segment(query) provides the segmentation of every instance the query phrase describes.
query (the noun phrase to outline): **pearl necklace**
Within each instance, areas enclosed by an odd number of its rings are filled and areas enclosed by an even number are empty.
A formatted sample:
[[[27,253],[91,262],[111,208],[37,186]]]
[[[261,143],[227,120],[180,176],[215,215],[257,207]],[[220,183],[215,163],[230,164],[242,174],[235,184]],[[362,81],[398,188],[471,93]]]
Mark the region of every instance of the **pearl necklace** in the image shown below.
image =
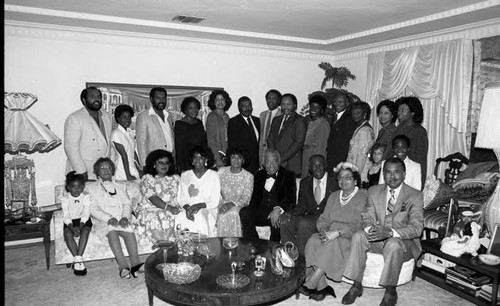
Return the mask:
[[[340,204],[343,206],[347,205],[350,200],[352,199],[359,189],[357,186],[356,186],[351,194],[350,193],[347,197],[343,197],[342,195],[344,192],[343,190],[339,195]]]
[[[103,181],[100,181],[100,183],[103,189],[111,196],[112,196],[116,195],[117,191],[116,193],[116,188],[113,189],[115,189],[114,192],[111,192],[104,186]]]

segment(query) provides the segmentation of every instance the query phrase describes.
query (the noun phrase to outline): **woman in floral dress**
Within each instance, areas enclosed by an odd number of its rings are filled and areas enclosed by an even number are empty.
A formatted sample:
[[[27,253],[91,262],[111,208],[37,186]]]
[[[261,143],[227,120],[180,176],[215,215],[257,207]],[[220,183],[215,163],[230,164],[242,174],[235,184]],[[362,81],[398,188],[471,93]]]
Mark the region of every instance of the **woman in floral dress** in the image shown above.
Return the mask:
[[[221,198],[219,206],[219,211],[217,223],[217,236],[222,237],[242,237],[241,223],[239,215],[240,209],[248,205],[250,201],[253,189],[253,183],[254,179],[252,174],[241,167],[245,162],[244,153],[238,149],[234,149],[229,152],[228,156],[230,160],[230,166],[219,169],[219,173],[221,188]]]
[[[144,175],[141,180],[140,187],[141,193],[143,197],[137,208],[138,215],[137,216],[138,221],[137,230],[139,232],[140,240],[145,239],[152,244],[159,240],[166,240],[173,233],[174,227],[175,217],[181,209],[177,203],[177,195],[180,178],[175,172],[172,153],[160,149],[151,152],[146,159],[146,164],[144,168]]]

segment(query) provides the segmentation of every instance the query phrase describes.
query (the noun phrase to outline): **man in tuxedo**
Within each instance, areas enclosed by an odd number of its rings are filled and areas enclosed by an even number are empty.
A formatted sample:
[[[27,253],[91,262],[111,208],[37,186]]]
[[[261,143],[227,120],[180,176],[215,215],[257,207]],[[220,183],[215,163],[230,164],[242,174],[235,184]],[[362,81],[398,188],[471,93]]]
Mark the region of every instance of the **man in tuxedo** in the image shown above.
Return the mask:
[[[357,297],[361,296],[363,291],[362,282],[364,271],[366,266],[367,252],[383,254],[384,260],[384,265],[380,279],[379,284],[387,289],[380,306],[391,306],[396,305],[397,301],[396,287],[403,263],[409,260],[413,257],[416,261],[420,255],[422,250],[419,238],[423,229],[423,197],[421,192],[409,186],[404,183],[405,173],[405,163],[397,157],[386,159],[383,170],[385,184],[371,186],[368,192],[368,202],[363,216],[364,230],[359,230],[353,234],[351,242],[351,252],[343,275],[355,282],[342,300],[342,304],[352,304]]]
[[[96,179],[93,169],[94,164],[100,157],[109,157],[116,162],[117,154],[111,140],[112,124],[111,114],[101,109],[102,107],[102,94],[100,90],[95,87],[90,87],[83,90],[80,95],[80,100],[83,105],[82,108],[69,115],[65,122],[64,129],[64,149],[67,156],[66,173],[74,170],[77,174],[81,174],[87,179]]]
[[[159,87],[153,87],[150,92],[150,100],[152,107],[138,114],[136,122],[136,134],[137,148],[140,164],[143,168],[145,166],[146,158],[149,153],[157,149],[162,149],[171,152],[175,157],[174,150],[174,146],[173,119],[166,109],[167,97],[167,92],[165,88]]]
[[[271,127],[267,141],[268,148],[276,149],[280,152],[281,158],[281,166],[295,173],[296,177],[300,178],[302,170],[302,155],[303,147],[307,130],[307,126],[305,118],[296,113],[297,105],[297,98],[292,93],[287,93],[282,96],[281,101],[281,110],[283,114],[274,118],[272,122]]]
[[[349,149],[350,141],[356,128],[356,126],[348,108],[350,101],[349,97],[345,93],[341,93],[334,98],[334,103],[335,113],[331,123],[330,132],[327,145],[327,171],[333,174],[333,168],[337,166],[341,162],[346,162]]]
[[[282,214],[280,230],[282,241],[283,243],[289,241],[293,242],[298,248],[300,254],[304,255],[306,243],[313,233],[317,233],[316,222],[318,218],[324,211],[329,196],[335,191],[339,189],[338,181],[335,176],[326,174],[326,159],[320,154],[311,156],[309,163],[309,169],[312,175],[304,177],[300,182],[297,206],[291,210]]]
[[[259,143],[259,168],[262,168],[264,153],[267,148],[267,140],[271,126],[272,120],[277,116],[283,115],[280,108],[279,108],[281,100],[282,95],[277,89],[272,89],[267,92],[265,96],[268,110],[264,111],[260,113],[261,131]]]
[[[251,199],[249,205],[241,209],[239,213],[242,226],[243,237],[254,240],[259,238],[255,226],[271,226],[271,233],[270,240],[280,243],[280,237],[279,220],[282,213],[289,211],[295,206],[296,200],[296,181],[293,173],[280,166],[281,160],[280,154],[277,150],[271,149],[267,149],[264,155],[264,169],[259,170],[254,177],[254,187]]]
[[[245,163],[244,168],[251,173],[254,174],[259,170],[259,159],[258,155],[259,151],[259,142],[260,122],[259,118],[251,115],[253,110],[251,99],[243,95],[238,101],[238,109],[240,114],[232,118],[228,122],[228,149],[237,149],[245,153]]]

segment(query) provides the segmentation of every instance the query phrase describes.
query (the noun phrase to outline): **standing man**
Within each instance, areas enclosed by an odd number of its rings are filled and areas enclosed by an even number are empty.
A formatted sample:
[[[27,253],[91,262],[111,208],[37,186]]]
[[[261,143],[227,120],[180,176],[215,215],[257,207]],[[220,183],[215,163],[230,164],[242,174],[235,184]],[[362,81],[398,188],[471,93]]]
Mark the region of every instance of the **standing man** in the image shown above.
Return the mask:
[[[335,113],[331,125],[327,146],[327,170],[329,173],[333,173],[333,168],[337,166],[339,163],[347,160],[348,153],[349,149],[350,141],[356,128],[354,121],[351,116],[350,111],[347,109],[350,103],[348,96],[344,93],[341,93],[334,98],[334,103]]]
[[[244,168],[251,173],[254,174],[259,170],[259,160],[258,156],[259,152],[259,144],[260,122],[259,118],[252,116],[253,107],[250,98],[245,95],[238,100],[238,109],[240,114],[232,118],[228,122],[228,145],[229,149],[238,149],[245,153],[246,164]]]
[[[293,173],[280,166],[280,154],[277,150],[269,149],[264,154],[264,169],[259,170],[255,175],[254,180],[254,187],[251,199],[249,205],[241,209],[239,213],[242,226],[243,237],[251,240],[258,239],[258,235],[255,226],[271,226],[271,232],[270,240],[280,243],[280,217],[282,213],[290,210],[295,206],[296,200],[296,180]]]
[[[66,173],[74,171],[78,174],[83,174],[86,180],[91,179],[96,179],[93,169],[94,164],[100,157],[109,157],[114,161],[116,158],[116,153],[111,141],[112,121],[111,114],[101,109],[102,105],[102,93],[95,87],[89,87],[81,91],[80,100],[84,107],[69,115],[65,122],[64,131],[64,149],[67,156]]]
[[[151,89],[150,94],[150,99],[152,107],[138,114],[136,122],[136,137],[140,166],[144,168],[147,155],[154,150],[161,149],[171,152],[175,157],[174,150],[173,119],[165,109],[166,107],[167,91],[161,87],[156,87]]]
[[[409,186],[404,183],[406,171],[404,162],[395,156],[386,160],[383,170],[385,184],[371,186],[368,192],[368,202],[363,216],[364,230],[359,230],[353,234],[351,244],[351,252],[343,275],[355,282],[342,300],[342,304],[352,304],[356,298],[362,295],[363,288],[362,283],[368,251],[384,255],[384,267],[379,281],[379,285],[387,288],[380,306],[392,306],[397,304],[397,297],[396,287],[403,263],[413,258],[417,260],[422,250],[419,238],[423,229],[423,197],[421,192]]]
[[[281,217],[282,222],[280,227],[281,239],[283,243],[290,241],[297,245],[300,254],[304,255],[305,246],[308,240],[313,234],[318,232],[316,225],[317,219],[324,211],[329,195],[340,188],[335,176],[326,174],[326,158],[319,154],[311,156],[309,160],[309,169],[312,175],[304,177],[300,182],[297,206],[288,212],[285,212]]]
[[[259,168],[262,168],[264,156],[264,152],[266,151],[267,147],[267,140],[271,126],[272,120],[277,116],[283,115],[280,108],[279,108],[281,100],[282,95],[277,89],[272,89],[267,92],[265,97],[268,108],[269,109],[260,113],[260,121],[262,126],[259,144]]]
[[[307,126],[305,118],[296,113],[297,105],[297,98],[292,93],[287,93],[282,96],[281,101],[281,110],[283,114],[274,118],[272,122],[267,142],[268,148],[279,150],[281,157],[281,166],[295,173],[296,178],[301,178],[302,166],[302,152],[307,130]]]

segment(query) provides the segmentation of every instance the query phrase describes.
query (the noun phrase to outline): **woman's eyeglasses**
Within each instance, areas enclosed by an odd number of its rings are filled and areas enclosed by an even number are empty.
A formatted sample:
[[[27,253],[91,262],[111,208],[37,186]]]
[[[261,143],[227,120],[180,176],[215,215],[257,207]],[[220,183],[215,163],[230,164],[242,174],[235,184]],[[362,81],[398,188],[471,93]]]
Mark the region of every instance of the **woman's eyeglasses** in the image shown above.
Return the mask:
[[[351,181],[353,178],[353,176],[339,176],[337,177],[338,181]]]

